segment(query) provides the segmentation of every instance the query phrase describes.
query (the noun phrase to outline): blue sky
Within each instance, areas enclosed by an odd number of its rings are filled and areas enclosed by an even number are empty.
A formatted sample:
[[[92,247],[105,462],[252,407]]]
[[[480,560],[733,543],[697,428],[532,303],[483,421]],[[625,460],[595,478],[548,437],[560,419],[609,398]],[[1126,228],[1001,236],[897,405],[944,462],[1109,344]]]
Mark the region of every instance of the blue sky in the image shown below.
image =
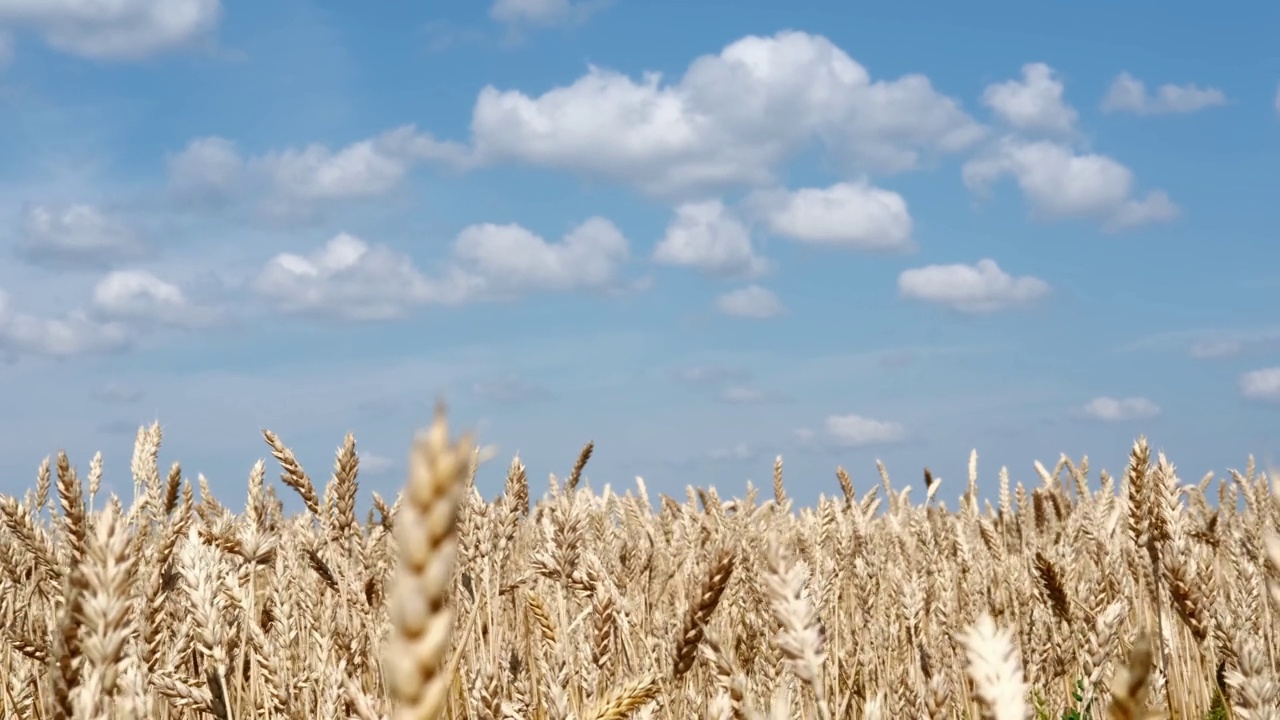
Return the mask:
[[[1035,485],[1034,459],[1051,466],[1061,452],[1118,471],[1135,436],[1145,432],[1189,481],[1280,452],[1280,270],[1276,246],[1280,60],[1272,50],[1280,9],[1258,2],[1231,13],[1195,3],[896,3],[499,0],[495,3],[147,0],[0,1],[0,392],[7,419],[0,441],[0,492],[21,492],[44,456],[64,447],[82,469],[102,449],[109,487],[127,496],[129,451],[137,425],[159,419],[166,431],[162,463],[178,459],[235,504],[253,461],[268,454],[259,429],[275,429],[321,482],[345,431],[357,433],[366,487],[394,494],[412,430],[428,421],[437,395],[499,452],[481,486],[496,491],[505,461],[518,450],[537,485],[567,472],[583,442],[598,443],[587,478],[625,488],[640,474],[652,490],[682,496],[686,483],[740,495],[748,478],[766,487],[775,454],[784,455],[791,492],[803,502],[838,490],[832,470],[841,463],[865,491],[881,458],[900,487],[932,467],[950,504],[963,488],[969,451],[976,447],[984,495],[1003,464],[1015,479]]]

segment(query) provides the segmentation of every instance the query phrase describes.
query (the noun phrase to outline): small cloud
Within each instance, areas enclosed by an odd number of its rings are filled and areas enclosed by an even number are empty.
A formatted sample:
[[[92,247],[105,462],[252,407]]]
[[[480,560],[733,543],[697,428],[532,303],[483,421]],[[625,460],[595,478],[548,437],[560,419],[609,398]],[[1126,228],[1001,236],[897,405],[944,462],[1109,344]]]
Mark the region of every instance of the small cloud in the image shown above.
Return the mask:
[[[1195,342],[1189,347],[1188,351],[1191,357],[1198,359],[1215,359],[1233,357],[1244,351],[1244,343],[1238,340],[1229,339],[1209,340]]]
[[[78,204],[63,206],[35,205],[25,208],[16,250],[27,262],[59,268],[78,267],[100,267],[146,255],[148,251],[139,234],[132,228],[93,205]]]
[[[1058,134],[1068,134],[1074,130],[1078,115],[1063,99],[1064,85],[1050,66],[1043,63],[1032,63],[1022,66],[1023,81],[1012,80],[988,86],[983,93],[983,102],[989,107],[1006,123],[1019,130],[1036,130]]]
[[[1246,399],[1269,402],[1280,402],[1280,366],[1243,373],[1239,378],[1239,384],[1241,395]]]
[[[628,286],[618,275],[629,256],[628,241],[609,220],[593,216],[570,230],[560,242],[550,243],[519,225],[480,224],[466,227],[454,241],[451,260],[439,275],[429,277],[422,273],[408,256],[385,245],[373,245],[348,233],[341,233],[307,256],[284,252],[271,259],[250,286],[285,313],[331,316],[347,320],[376,321],[402,317],[415,307],[427,303],[450,305],[483,300],[509,300],[530,292],[561,292],[582,291],[606,293],[637,289],[635,284]]]
[[[1145,83],[1126,72],[1121,74],[1114,80],[1102,102],[1103,112],[1126,112],[1141,115],[1156,115],[1194,112],[1206,108],[1226,104],[1227,98],[1221,90],[1214,88],[1201,88],[1193,84],[1180,85],[1168,84],[1162,85],[1153,96],[1148,94]]]
[[[10,357],[21,355],[34,355],[52,357],[63,357],[102,352],[115,352],[127,347],[135,340],[126,326],[117,322],[104,322],[78,309],[58,318],[49,318],[32,315],[14,309],[8,294],[0,289],[0,352]]]
[[[489,11],[490,18],[512,30],[537,27],[541,28],[573,26],[583,23],[593,14],[607,7],[612,0],[580,0],[576,2],[569,0],[495,0]]]
[[[388,457],[366,451],[358,451],[357,454],[359,465],[359,471],[360,475],[375,476],[382,475],[395,468],[397,463]]]
[[[191,301],[179,287],[161,279],[149,272],[140,270],[118,270],[108,274],[96,284],[93,293],[93,309],[104,318],[112,320],[125,320],[181,328],[198,328],[210,326],[222,321],[222,312]]]
[[[301,148],[288,148],[244,158],[231,141],[215,136],[192,139],[182,151],[168,158],[169,186],[179,197],[199,204],[220,205],[246,200],[256,203],[267,217],[286,220],[308,219],[335,202],[356,201],[385,196],[397,188],[416,165],[431,161],[462,168],[470,162],[467,150],[456,143],[442,142],[408,124],[336,149],[316,142]]]
[[[962,170],[963,184],[979,195],[986,194],[994,183],[1005,177],[1013,177],[1036,216],[1046,220],[1089,218],[1099,221],[1107,232],[1116,232],[1146,224],[1172,220],[1181,212],[1164,191],[1154,190],[1141,197],[1136,196],[1134,175],[1130,169],[1110,157],[1098,154],[1078,154],[1069,146],[1044,140],[1029,142],[1015,138],[1006,138],[984,153],[966,162]]]
[[[1207,333],[1204,337],[1192,342],[1187,349],[1188,354],[1195,359],[1209,360],[1240,356],[1246,353],[1280,347],[1280,331],[1272,327],[1263,329]]]
[[[679,205],[653,255],[654,262],[667,265],[696,268],[708,274],[729,277],[755,277],[767,273],[771,267],[768,261],[758,255],[753,244],[750,229],[719,200]]]
[[[772,401],[774,396],[758,388],[746,385],[730,385],[718,389],[714,397],[719,402],[729,404],[760,404]]]
[[[752,319],[766,319],[780,315],[784,309],[779,299],[772,291],[756,285],[753,285],[720,295],[716,300],[715,305],[721,313],[731,316]]]
[[[38,34],[50,48],[66,53],[95,60],[138,60],[180,47],[209,36],[219,22],[223,10],[220,0],[115,0],[111,2],[0,2],[0,23],[16,22],[18,26]]]
[[[761,192],[751,197],[747,202],[755,211],[764,215],[767,226],[774,234],[811,245],[873,251],[905,251],[915,248],[912,239],[913,223],[905,200],[900,194],[861,183],[841,183],[825,188],[805,188],[790,192]]]
[[[975,265],[954,264],[950,265],[931,265],[902,272],[897,283],[901,297],[947,306],[961,312],[974,314],[989,313],[1030,304],[1048,295],[1051,287],[1044,281],[1032,276],[1014,277],[1000,268],[994,260],[984,258]]]
[[[168,156],[167,161],[170,187],[181,199],[201,204],[218,205],[225,204],[236,197],[245,169],[245,163],[233,141],[215,136],[192,139],[182,151]]]
[[[741,383],[750,379],[751,373],[743,369],[720,366],[703,365],[678,368],[671,371],[672,377],[678,382],[693,386],[711,387],[731,382]]]
[[[896,443],[906,438],[906,428],[899,423],[872,419],[853,414],[846,415],[834,415],[827,417],[824,426],[827,439],[841,447],[860,447]]]
[[[710,450],[706,453],[706,457],[710,460],[715,461],[743,461],[751,459],[757,455],[749,445],[745,443],[739,443],[729,447],[717,448]]]
[[[145,395],[145,391],[140,388],[128,386],[116,383],[108,383],[91,391],[90,396],[93,400],[106,404],[132,404],[142,399]]]
[[[1122,422],[1155,418],[1161,414],[1161,408],[1154,402],[1146,398],[1139,397],[1116,398],[1105,396],[1101,396],[1090,400],[1081,410],[1086,417],[1103,422]]]

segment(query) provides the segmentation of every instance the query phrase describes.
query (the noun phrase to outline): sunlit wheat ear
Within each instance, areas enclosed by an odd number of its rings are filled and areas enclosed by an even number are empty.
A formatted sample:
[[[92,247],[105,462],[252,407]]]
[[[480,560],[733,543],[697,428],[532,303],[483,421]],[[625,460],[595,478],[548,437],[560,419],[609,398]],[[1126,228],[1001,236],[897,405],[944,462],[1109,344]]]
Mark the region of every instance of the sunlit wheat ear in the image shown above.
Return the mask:
[[[392,696],[396,703],[395,720],[431,720],[440,716],[446,702],[450,679],[441,670],[449,647],[453,621],[453,609],[446,604],[456,551],[456,519],[459,499],[472,453],[472,442],[468,436],[451,445],[443,406],[440,406],[431,429],[415,439],[401,508],[396,517],[394,531],[399,553],[399,569],[389,608],[393,629],[388,648],[387,666]]]
[[[985,613],[959,637],[968,659],[968,673],[974,685],[974,694],[982,709],[983,717],[992,720],[1024,720],[1029,716],[1025,700],[1027,689],[1018,652],[1013,644],[1011,632],[997,627],[991,616]]]

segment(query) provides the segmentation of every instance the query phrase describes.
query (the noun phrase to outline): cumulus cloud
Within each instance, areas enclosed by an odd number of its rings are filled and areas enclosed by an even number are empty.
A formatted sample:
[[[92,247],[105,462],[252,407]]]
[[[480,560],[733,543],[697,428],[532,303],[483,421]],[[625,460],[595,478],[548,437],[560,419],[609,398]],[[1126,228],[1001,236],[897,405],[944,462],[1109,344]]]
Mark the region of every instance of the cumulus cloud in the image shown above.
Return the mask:
[[[330,315],[349,320],[382,320],[401,316],[413,306],[433,297],[435,289],[407,256],[384,246],[372,246],[357,237],[344,233],[334,237],[317,250],[307,255],[281,253],[270,260],[251,285],[254,290],[285,313]]]
[[[28,355],[63,357],[98,352],[109,352],[123,349],[133,341],[132,335],[123,324],[116,322],[104,322],[82,311],[74,311],[58,318],[36,316],[16,310],[9,295],[0,289],[0,351],[9,356]]]
[[[92,302],[95,312],[105,318],[182,328],[206,327],[221,320],[222,314],[219,310],[194,302],[176,285],[161,279],[150,272],[135,269],[113,271],[101,279],[94,287]]]
[[[904,440],[907,433],[905,427],[897,422],[878,420],[852,414],[845,415],[832,415],[826,418],[824,426],[827,439],[839,447],[860,447],[895,443]]]
[[[28,29],[36,33],[51,47],[63,52],[94,59],[135,60],[178,47],[208,34],[216,27],[221,15],[221,0],[114,0],[108,3],[97,0],[0,0],[0,28]]]
[[[574,228],[558,243],[550,243],[519,225],[479,224],[464,229],[455,242],[453,254],[458,268],[464,275],[474,278],[492,294],[510,295],[517,292],[534,291],[608,290],[617,286],[620,266],[629,259],[628,241],[614,224],[602,217],[593,217]]]
[[[806,188],[793,191],[767,191],[755,194],[748,201],[748,205],[764,216],[766,225],[772,233],[808,244],[867,250],[908,250],[914,247],[912,239],[913,223],[905,199],[897,193],[874,187],[864,182],[845,182],[822,188]]]
[[[1280,366],[1276,366],[1243,373],[1239,378],[1240,392],[1245,399],[1272,402],[1280,402]]]
[[[246,166],[234,141],[215,136],[192,139],[182,151],[169,155],[167,161],[170,185],[181,198],[222,203],[235,198]]]
[[[536,96],[489,86],[480,92],[472,116],[473,143],[479,160],[491,163],[510,161],[567,170],[629,185],[658,196],[700,199],[727,187],[768,183],[781,162],[815,140],[825,144],[830,156],[854,167],[898,172],[916,167],[924,155],[957,152],[971,147],[984,132],[955,100],[937,92],[923,75],[872,81],[866,69],[824,37],[789,30],[769,37],[747,36],[725,47],[719,54],[697,57],[678,81],[666,82],[655,72],[636,80],[620,73],[593,66],[579,80]]]
[[[1029,304],[1050,294],[1050,286],[1043,280],[1030,276],[1015,277],[1002,270],[993,259],[983,259],[974,265],[959,264],[931,265],[902,272],[897,283],[901,297],[947,306],[965,313],[987,313]]]
[[[1064,101],[1064,86],[1051,67],[1043,63],[1030,63],[1022,67],[1022,81],[1012,80],[987,86],[983,94],[983,102],[995,112],[1004,122],[1017,129],[1027,131],[1038,131],[1057,134],[1069,134],[1075,129],[1078,113]]]
[[[744,277],[758,276],[766,273],[770,268],[768,261],[758,255],[754,247],[750,228],[719,200],[683,204],[677,207],[662,239],[655,249],[653,259],[656,263],[697,268],[709,274]]]
[[[480,224],[465,228],[454,241],[451,260],[441,273],[428,278],[407,255],[384,245],[372,245],[350,234],[340,234],[309,255],[282,253],[271,259],[250,286],[284,312],[329,316],[350,320],[386,320],[402,316],[415,306],[426,303],[457,304],[470,301],[510,299],[532,291],[560,292],[578,290],[606,291],[619,287],[618,269],[628,257],[628,242],[612,223],[594,216],[571,230],[560,243],[550,243],[518,225]]]
[[[1141,115],[1188,113],[1211,107],[1225,104],[1227,99],[1224,92],[1215,88],[1201,88],[1194,84],[1179,85],[1165,84],[1159,87],[1153,95],[1148,93],[1144,82],[1125,72],[1115,78],[1102,102],[1102,109],[1106,112],[1126,112]]]
[[[144,255],[148,251],[139,233],[132,227],[95,206],[86,204],[55,206],[39,204],[24,208],[19,236],[16,249],[20,256],[31,263],[59,267],[98,267]]]
[[[784,310],[781,302],[773,292],[765,288],[755,285],[724,293],[717,297],[715,304],[717,308],[721,313],[731,316],[753,319],[764,319],[774,317],[781,314]]]
[[[421,162],[438,162],[461,167],[468,163],[467,152],[456,144],[437,141],[429,134],[405,125],[336,150],[316,142],[304,147],[269,151],[260,155],[243,157],[233,142],[216,136],[195,138],[181,151],[170,156],[168,164],[170,185],[179,195],[193,199],[211,199],[223,201],[236,197],[262,201],[266,211],[281,215],[305,213],[329,202],[365,199],[385,195],[398,187],[413,167]]]
[[[1160,415],[1161,409],[1155,402],[1143,397],[1136,397],[1116,398],[1105,396],[1100,396],[1089,401],[1082,409],[1085,416],[1092,419],[1104,422],[1121,422],[1154,418]]]
[[[963,181],[973,192],[984,193],[997,181],[1007,176],[1014,179],[1036,214],[1048,220],[1079,217],[1100,221],[1107,230],[1116,231],[1148,223],[1171,220],[1180,211],[1163,191],[1151,191],[1139,200],[1134,194],[1134,175],[1128,168],[1108,156],[1096,154],[1077,154],[1066,146],[1048,141],[1028,142],[1006,137],[986,153],[968,161],[963,167]]]

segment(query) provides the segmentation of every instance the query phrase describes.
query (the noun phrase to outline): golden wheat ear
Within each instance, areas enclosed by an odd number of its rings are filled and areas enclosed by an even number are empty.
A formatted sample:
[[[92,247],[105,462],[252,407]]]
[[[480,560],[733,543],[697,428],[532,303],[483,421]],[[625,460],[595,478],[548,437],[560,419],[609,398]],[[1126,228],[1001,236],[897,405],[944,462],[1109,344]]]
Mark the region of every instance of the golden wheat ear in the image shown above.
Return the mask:
[[[394,528],[399,564],[389,609],[393,628],[388,648],[387,667],[396,720],[433,720],[440,717],[445,706],[450,679],[442,671],[451,640],[454,610],[447,603],[456,550],[456,520],[459,500],[473,447],[469,437],[450,443],[444,407],[440,405],[431,428],[416,438],[411,453],[402,509],[397,513]]]

